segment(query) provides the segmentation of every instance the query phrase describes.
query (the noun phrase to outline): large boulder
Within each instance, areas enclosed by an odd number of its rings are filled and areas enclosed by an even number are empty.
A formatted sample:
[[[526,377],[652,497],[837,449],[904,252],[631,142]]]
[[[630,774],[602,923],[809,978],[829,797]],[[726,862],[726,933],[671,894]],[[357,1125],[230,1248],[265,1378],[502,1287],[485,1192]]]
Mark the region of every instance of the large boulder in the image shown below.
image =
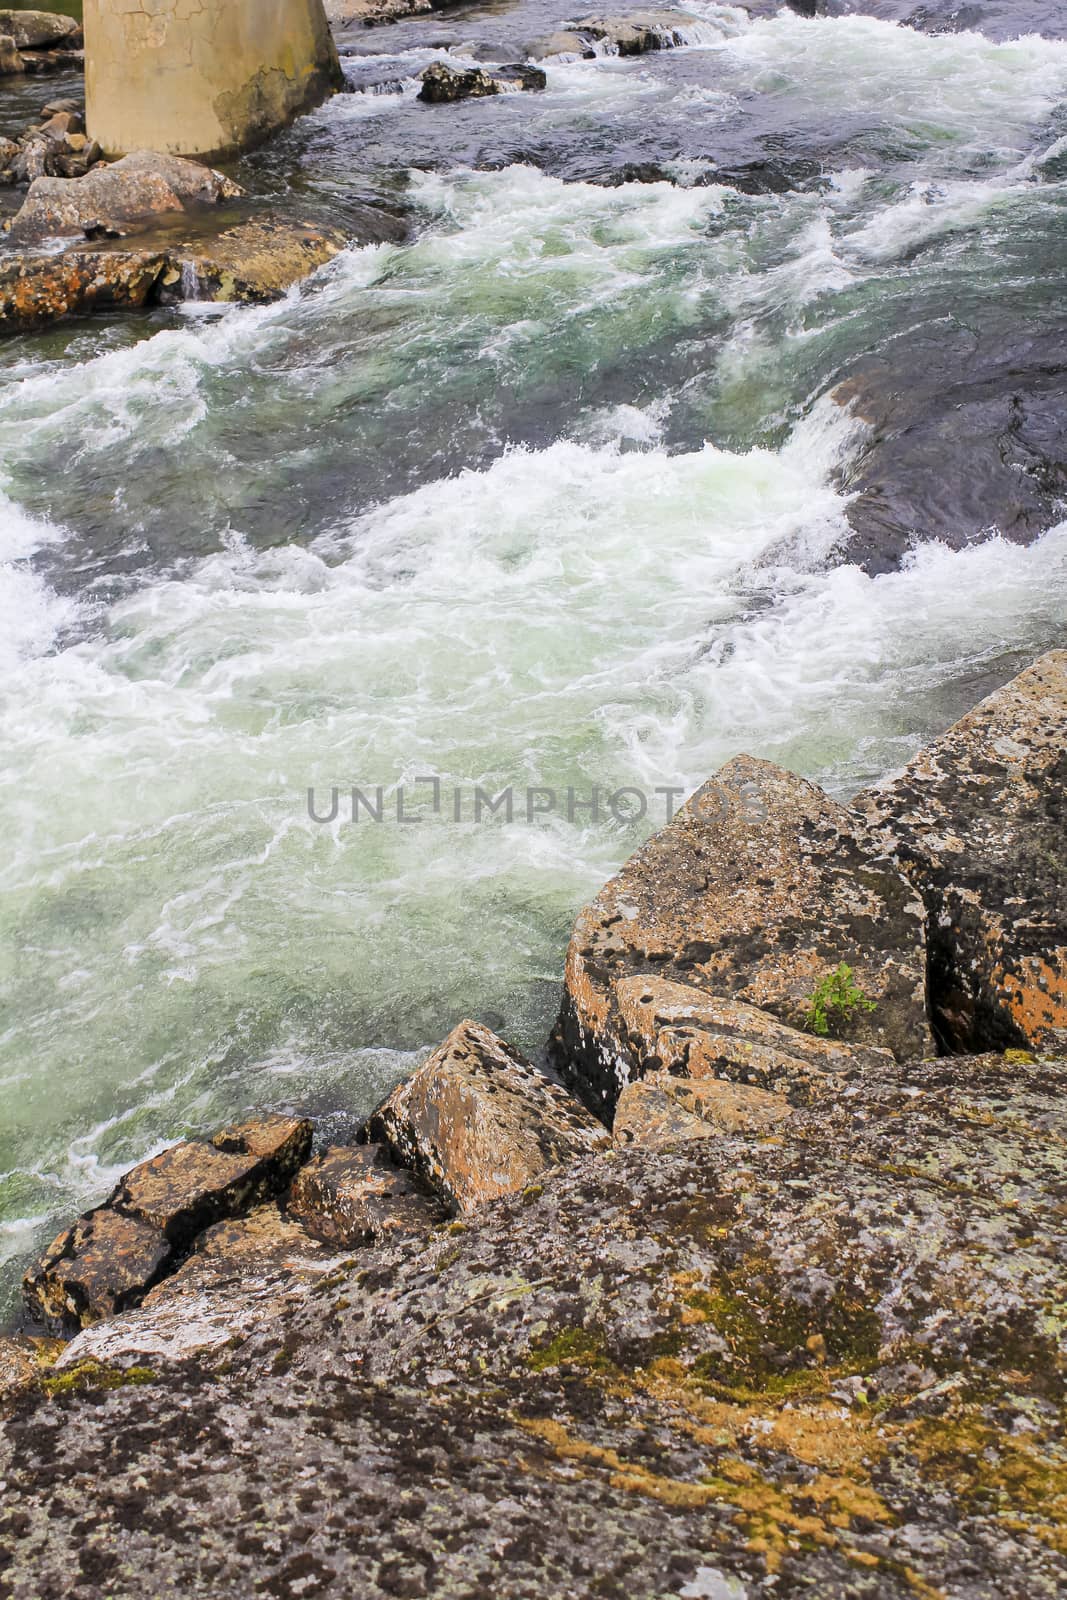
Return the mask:
[[[1021,1045],[1055,1045],[1067,1035],[1067,650],[1052,651],[983,702],[913,760],[899,776],[857,798],[856,810],[879,830],[921,894],[927,907],[931,1007],[942,1044],[954,1050]]]
[[[12,222],[10,234],[19,243],[51,237],[85,233],[87,229],[119,233],[127,231],[129,225],[165,213],[178,213],[192,206],[210,206],[241,195],[239,185],[207,166],[174,156],[143,150],[134,152],[113,163],[100,163],[84,176],[74,179],[41,176],[32,183],[25,203]]]
[[[457,1211],[472,1212],[491,1199],[522,1189],[550,1167],[566,1163],[611,1143],[605,1128],[560,1086],[483,1026],[467,1020],[459,1025],[411,1078],[399,1086],[368,1120],[366,1136],[390,1146],[399,1162],[424,1176]]]
[[[369,1144],[354,1148],[332,1147],[303,1166],[294,1183],[287,1204],[288,1213],[315,1237],[339,1247],[353,1247],[403,1234],[420,1235],[446,1215],[441,1204],[414,1175],[392,1165],[382,1145]]]
[[[138,309],[144,306],[156,289],[166,266],[166,257],[159,252],[74,250],[56,255],[15,255],[5,261],[0,256],[0,333],[16,333],[68,317],[102,311]]]
[[[54,11],[38,10],[4,9],[0,11],[0,35],[10,36],[18,50],[59,49],[75,49],[82,44],[82,29],[74,18]]]
[[[209,239],[201,239],[173,246],[168,253],[168,266],[161,283],[163,299],[260,302],[275,300],[294,284],[341,253],[349,241],[341,230],[298,221],[270,217],[245,221]]]
[[[68,1332],[136,1305],[157,1281],[176,1265],[198,1234],[220,1219],[239,1215],[285,1189],[311,1149],[311,1124],[305,1120],[273,1115],[219,1131],[212,1139],[181,1142],[127,1173],[104,1204],[82,1217],[58,1236],[24,1278],[24,1294],[31,1315],[59,1332]]]
[[[664,980],[757,1008],[798,1030],[810,1021],[813,995],[844,963],[864,1003],[838,1013],[832,1025],[844,1043],[887,1048],[900,1058],[925,1054],[932,1044],[926,1021],[924,916],[921,900],[870,827],[809,782],[766,762],[740,755],[700,789],[667,826],[648,841],[577,918],[567,954],[564,997],[553,1046],[561,1071],[588,1103],[607,1115],[624,1083],[659,1063],[643,1024],[634,1039],[632,1006],[644,1003],[634,989],[619,990],[625,979]]]

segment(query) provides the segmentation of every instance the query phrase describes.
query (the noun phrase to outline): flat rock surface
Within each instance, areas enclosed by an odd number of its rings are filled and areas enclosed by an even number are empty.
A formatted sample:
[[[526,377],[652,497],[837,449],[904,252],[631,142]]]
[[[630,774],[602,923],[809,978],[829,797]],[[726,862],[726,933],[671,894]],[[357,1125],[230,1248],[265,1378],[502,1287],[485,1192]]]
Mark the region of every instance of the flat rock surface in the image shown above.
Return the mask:
[[[803,1027],[810,997],[824,976],[845,961],[874,1009],[856,1013],[842,1030],[846,1042],[887,1047],[899,1056],[925,1053],[931,1042],[925,1020],[923,908],[919,898],[866,825],[807,781],[765,762],[740,755],[698,791],[668,826],[647,842],[578,917],[568,950],[563,1008],[555,1037],[558,1060],[589,1103],[609,1109],[627,1076],[643,1070],[643,1055],[627,1045],[625,1019],[620,1015],[614,986],[627,977],[654,976],[758,1007],[794,1027]]]
[[[16,243],[85,232],[86,226],[116,227],[161,213],[179,212],[189,206],[210,205],[239,196],[242,191],[232,180],[199,163],[150,151],[135,151],[113,163],[100,163],[82,178],[37,177],[11,226],[11,237]]]
[[[1067,1038],[1067,749],[1067,650],[1050,652],[980,704],[938,740],[919,753],[901,775],[857,798],[856,808],[882,830],[920,890],[930,911],[930,1000],[945,1044],[957,1050],[988,1045],[1051,1043]]]
[[[202,1361],[68,1367],[50,1399],[25,1397],[0,1427],[0,1584],[12,1600],[213,1594],[424,1596],[504,1600],[670,1600],[701,1596],[906,1600],[937,1595],[992,1600],[1055,1600],[1067,1587],[1063,1302],[1067,1288],[1067,1066],[993,1057],[897,1066],[817,1111],[798,1111],[773,1139],[723,1136],[664,1151],[616,1150],[543,1175],[537,1185],[410,1254],[403,1244],[366,1252]]]

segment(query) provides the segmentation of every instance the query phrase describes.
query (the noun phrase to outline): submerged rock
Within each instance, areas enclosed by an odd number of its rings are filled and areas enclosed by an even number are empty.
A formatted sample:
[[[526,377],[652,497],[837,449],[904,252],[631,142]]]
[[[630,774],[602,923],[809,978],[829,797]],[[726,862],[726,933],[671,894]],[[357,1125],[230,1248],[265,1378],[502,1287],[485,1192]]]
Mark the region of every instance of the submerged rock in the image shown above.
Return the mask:
[[[276,218],[245,221],[209,239],[169,247],[168,264],[161,282],[161,299],[262,302],[276,299],[294,284],[339,254],[350,241],[340,230]]]
[[[201,164],[173,156],[142,150],[130,154],[113,163],[99,163],[83,177],[72,179],[41,177],[32,183],[24,205],[13,220],[10,231],[12,239],[22,243],[71,234],[85,234],[87,230],[121,232],[130,224],[159,214],[180,212],[190,206],[214,205],[242,194],[240,187],[225,176]]]
[[[660,1063],[648,1024],[631,1008],[656,999],[654,988],[637,983],[638,993],[618,988],[626,979],[665,980],[768,1012],[792,1028],[804,1027],[815,990],[844,962],[865,998],[864,1007],[834,1020],[838,1033],[847,1043],[888,1048],[899,1057],[925,1053],[931,1042],[924,1011],[924,911],[917,895],[870,827],[811,784],[770,764],[742,756],[734,759],[634,856],[577,920],[567,953],[564,999],[553,1042],[560,1069],[589,1104],[608,1111],[625,1082]],[[760,1021],[752,1041],[758,1045],[766,1027]],[[720,1061],[725,1051],[716,1045],[710,1059]],[[812,1055],[798,1038],[800,1057]]]
[[[70,1331],[134,1306],[203,1231],[219,1219],[239,1215],[286,1188],[311,1148],[311,1124],[304,1120],[274,1115],[220,1131],[210,1140],[192,1140],[174,1146],[125,1174],[105,1203],[82,1217],[57,1237],[24,1278],[24,1294],[31,1315],[56,1331]]]
[[[1052,651],[983,702],[914,759],[899,776],[857,798],[856,808],[880,829],[922,895],[929,917],[930,1003],[943,1044],[955,1050],[1006,1046],[1067,1047],[1067,729],[1067,651]]]
[[[356,1246],[398,1235],[423,1233],[446,1215],[443,1207],[412,1174],[391,1165],[384,1147],[371,1144],[355,1148],[333,1147],[308,1163],[298,1174],[288,1200],[288,1213],[316,1237],[340,1247]]]
[[[399,1086],[368,1120],[366,1137],[388,1144],[400,1162],[424,1176],[458,1211],[470,1212],[492,1199],[521,1189],[551,1166],[566,1163],[611,1143],[605,1128],[562,1088],[482,1025],[467,1021],[460,1024],[409,1080]]]
[[[453,68],[441,62],[434,62],[422,72],[418,98],[423,102],[437,104],[514,92],[543,90],[547,84],[546,74],[538,68],[524,64],[464,69]]]

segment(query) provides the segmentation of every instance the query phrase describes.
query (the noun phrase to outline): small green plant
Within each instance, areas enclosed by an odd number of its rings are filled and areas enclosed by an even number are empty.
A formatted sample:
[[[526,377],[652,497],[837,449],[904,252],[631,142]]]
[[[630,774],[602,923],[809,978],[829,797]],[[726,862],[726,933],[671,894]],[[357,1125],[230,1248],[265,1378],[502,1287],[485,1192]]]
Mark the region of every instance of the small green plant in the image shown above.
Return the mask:
[[[873,1012],[877,1007],[855,983],[853,969],[842,961],[835,969],[822,978],[809,998],[804,1016],[804,1026],[816,1035],[828,1036],[838,1027],[849,1022],[856,1012]]]

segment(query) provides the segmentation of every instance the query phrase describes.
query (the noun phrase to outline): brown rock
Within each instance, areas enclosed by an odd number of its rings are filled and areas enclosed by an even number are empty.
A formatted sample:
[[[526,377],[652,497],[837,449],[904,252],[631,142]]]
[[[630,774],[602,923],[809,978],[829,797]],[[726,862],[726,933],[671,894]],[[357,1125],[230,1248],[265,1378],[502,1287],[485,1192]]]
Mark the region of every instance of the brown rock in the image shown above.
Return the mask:
[[[607,51],[622,56],[632,56],[683,45],[691,41],[699,27],[698,19],[683,12],[668,10],[648,10],[622,16],[591,16],[573,23],[573,32],[593,40],[607,47]]]
[[[82,233],[93,224],[110,230],[163,213],[175,213],[194,205],[206,206],[241,195],[241,189],[228,178],[198,163],[149,151],[136,151],[111,164],[101,163],[79,179],[39,178],[32,185],[26,201],[12,223],[11,236],[20,241]]]
[[[459,1025],[407,1082],[397,1087],[367,1124],[367,1137],[389,1144],[403,1164],[423,1174],[459,1211],[468,1212],[498,1196],[520,1190],[548,1167],[565,1163],[611,1143],[604,1127],[564,1090],[486,1028],[468,1020]]]
[[[829,1092],[839,1092],[865,1070],[876,1076],[893,1057],[888,1051],[817,1036],[792,1028],[757,1007],[653,976],[621,978],[611,990],[624,1058],[635,1063],[639,1074],[662,1071],[691,1080],[724,1079],[780,1091],[796,1103],[805,1103]]]
[[[69,47],[74,48],[81,44],[81,27],[74,18],[54,11],[38,10],[0,9],[0,34],[10,36],[18,50],[31,50]]]
[[[926,1054],[931,1045],[924,1005],[924,919],[921,901],[865,823],[807,781],[765,762],[740,755],[698,791],[668,826],[647,842],[578,917],[568,951],[563,1004],[553,1046],[563,1074],[590,1104],[609,1112],[623,1083],[643,1070],[640,1056],[628,1050],[614,986],[623,978],[653,975],[757,1007],[792,1025],[802,1027],[810,997],[820,981],[844,961],[875,1010],[855,1012],[840,1029],[848,1042],[890,1048],[899,1058]]]
[[[457,69],[435,61],[421,73],[422,82],[418,98],[425,103],[437,104],[514,92],[543,90],[547,84],[546,74],[539,68],[522,64],[485,68]]]
[[[174,1146],[125,1174],[106,1205],[155,1226],[174,1244],[181,1247],[218,1219],[242,1213],[285,1188],[310,1151],[312,1133],[311,1124],[305,1120],[273,1115],[219,1131],[210,1141],[194,1140]]]
[[[612,1135],[617,1146],[638,1143],[659,1149],[680,1139],[713,1137],[718,1134],[769,1134],[792,1114],[793,1108],[785,1097],[754,1086],[713,1079],[690,1083],[664,1072],[657,1072],[625,1087],[618,1100]]]
[[[37,1373],[37,1367],[31,1347],[20,1341],[0,1336],[0,1408],[35,1385]]]
[[[25,1301],[33,1317],[58,1332],[66,1332],[113,1315],[136,1303],[169,1265],[173,1256],[172,1246],[158,1228],[105,1206],[84,1216],[57,1237],[23,1279]]]
[[[99,252],[88,250],[49,256],[16,256],[0,265],[0,333],[15,333],[69,316],[84,315],[95,311],[139,308],[147,302],[166,264],[161,254],[136,251]]]
[[[596,55],[590,35],[570,30],[559,30],[532,41],[526,46],[528,58],[535,60],[578,58],[589,59]]]
[[[0,75],[5,76],[24,74],[26,70],[25,64],[10,33],[0,33]]]
[[[413,1175],[392,1166],[383,1146],[371,1144],[355,1148],[333,1147],[300,1169],[288,1199],[288,1212],[314,1236],[339,1247],[352,1247],[402,1234],[421,1234],[445,1216],[442,1206]]]
[[[213,1139],[180,1143],[127,1173],[106,1202],[61,1234],[24,1278],[24,1298],[32,1315],[58,1331],[69,1331],[133,1307],[173,1265],[198,1234],[220,1219],[243,1213],[285,1189],[311,1147],[311,1124],[303,1120],[270,1116],[220,1131]]]
[[[167,272],[163,280],[164,298],[264,302],[279,298],[287,289],[339,254],[349,241],[340,230],[269,217],[244,222],[211,239],[172,247]]]
[[[913,760],[900,776],[856,799],[856,810],[877,827],[923,897],[929,916],[930,999],[938,1033],[946,1046],[957,1051],[1020,1046],[1053,1047],[1067,1037],[1067,650],[1052,651],[983,702]]]

